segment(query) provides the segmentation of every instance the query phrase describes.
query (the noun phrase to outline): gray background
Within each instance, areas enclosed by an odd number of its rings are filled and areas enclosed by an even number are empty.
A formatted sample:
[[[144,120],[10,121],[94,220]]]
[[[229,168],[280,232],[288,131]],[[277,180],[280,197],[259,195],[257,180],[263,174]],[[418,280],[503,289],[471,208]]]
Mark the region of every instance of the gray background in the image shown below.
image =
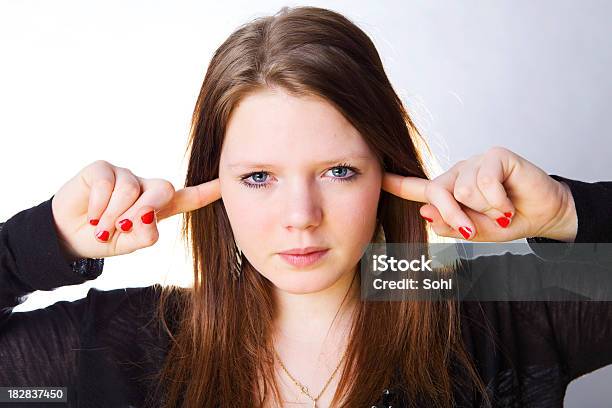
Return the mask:
[[[549,172],[588,181],[609,179],[610,170],[611,136],[609,130],[612,57],[611,37],[612,3],[604,1],[434,2],[421,1],[388,7],[383,15],[370,14],[367,20],[384,29],[385,39],[393,44],[392,67],[389,73],[398,87],[408,92],[415,101],[422,100],[433,117],[424,116],[430,127],[427,133],[433,138],[441,137],[448,146],[439,146],[438,152],[443,155],[446,148],[452,163],[491,145],[502,145],[524,156]]]

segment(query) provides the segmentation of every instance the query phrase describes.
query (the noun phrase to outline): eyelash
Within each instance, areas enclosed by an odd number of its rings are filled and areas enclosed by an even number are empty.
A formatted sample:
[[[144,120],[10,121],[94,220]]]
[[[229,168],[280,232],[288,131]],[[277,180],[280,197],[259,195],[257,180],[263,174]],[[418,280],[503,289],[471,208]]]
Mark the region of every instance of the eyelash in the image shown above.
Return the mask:
[[[327,171],[339,168],[345,168],[353,172],[354,174],[350,176],[342,178],[331,178],[335,181],[340,182],[350,182],[356,180],[357,176],[361,174],[356,168],[347,163],[341,163],[332,167]],[[256,174],[268,174],[268,172],[262,170],[262,171],[253,172],[240,177],[240,183],[244,185],[249,188],[267,188],[270,184],[250,183],[246,182],[245,180]]]

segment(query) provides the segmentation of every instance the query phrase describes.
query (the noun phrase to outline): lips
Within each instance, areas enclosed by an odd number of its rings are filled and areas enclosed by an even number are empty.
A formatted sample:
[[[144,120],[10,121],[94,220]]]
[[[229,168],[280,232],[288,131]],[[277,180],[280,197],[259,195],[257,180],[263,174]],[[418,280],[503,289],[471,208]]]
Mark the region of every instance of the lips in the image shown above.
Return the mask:
[[[285,252],[279,254],[280,257],[286,262],[292,266],[299,268],[309,266],[315,264],[329,252],[329,249],[325,248],[321,250],[314,250],[307,248],[302,249],[295,249],[290,251],[297,252],[303,252],[300,254],[292,254]]]
[[[315,252],[326,250],[328,248],[311,246],[310,247],[300,248],[295,248],[285,251],[280,252],[279,254],[288,255],[304,255],[309,254]]]

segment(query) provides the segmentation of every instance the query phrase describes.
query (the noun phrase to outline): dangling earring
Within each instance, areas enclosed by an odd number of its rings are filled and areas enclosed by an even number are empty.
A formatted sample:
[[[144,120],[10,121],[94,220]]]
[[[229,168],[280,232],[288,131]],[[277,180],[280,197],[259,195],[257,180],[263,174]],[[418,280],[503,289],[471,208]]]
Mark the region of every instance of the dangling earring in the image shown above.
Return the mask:
[[[232,274],[233,278],[237,280],[241,277],[242,265],[242,252],[238,245],[234,244],[236,249],[235,254],[236,260],[233,266]]]
[[[384,231],[382,224],[378,218],[376,218],[377,228],[374,238],[374,243],[386,243],[386,239]]]

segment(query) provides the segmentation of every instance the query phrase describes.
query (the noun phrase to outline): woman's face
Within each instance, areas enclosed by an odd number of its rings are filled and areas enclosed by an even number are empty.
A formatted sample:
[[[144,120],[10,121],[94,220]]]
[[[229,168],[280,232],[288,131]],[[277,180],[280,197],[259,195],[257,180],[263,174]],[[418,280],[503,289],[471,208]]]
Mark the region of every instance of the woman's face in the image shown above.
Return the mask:
[[[333,285],[346,273],[352,273],[375,231],[377,210],[382,178],[382,169],[360,134],[329,102],[315,97],[293,97],[281,90],[267,90],[253,93],[242,99],[231,115],[226,132],[221,154],[219,175],[222,199],[237,243],[250,263],[279,289],[292,293],[309,293],[321,291]],[[314,263],[306,266],[296,266],[286,261],[279,253],[292,249],[312,246],[328,248],[324,256]]]

